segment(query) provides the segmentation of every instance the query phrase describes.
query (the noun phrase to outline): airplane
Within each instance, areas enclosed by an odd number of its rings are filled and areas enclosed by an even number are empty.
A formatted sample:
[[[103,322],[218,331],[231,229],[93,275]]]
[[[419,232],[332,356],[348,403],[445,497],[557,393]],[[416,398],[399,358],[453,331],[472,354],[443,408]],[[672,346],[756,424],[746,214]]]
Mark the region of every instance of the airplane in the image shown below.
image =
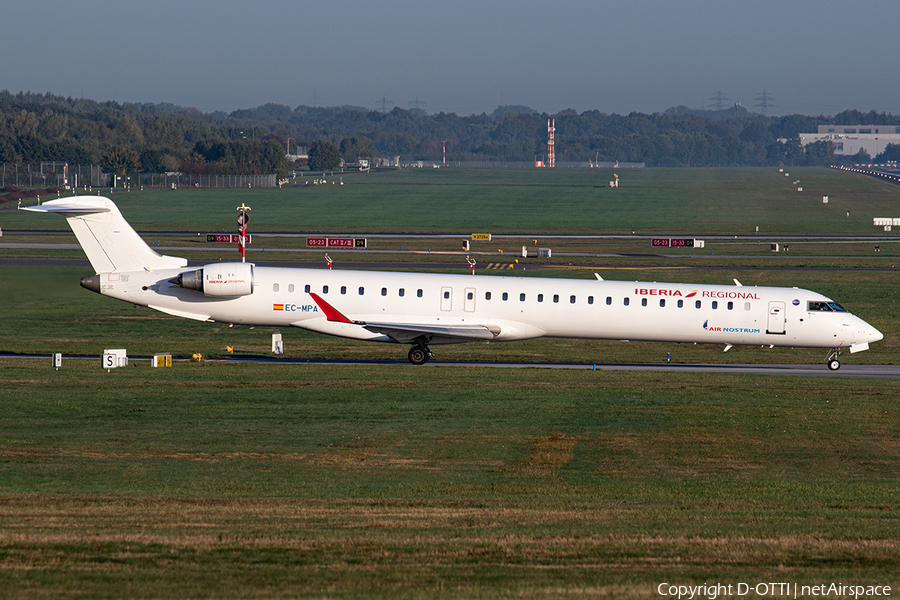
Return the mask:
[[[838,370],[841,351],[858,352],[884,337],[882,333],[832,300],[811,290],[789,288],[734,285],[610,281],[601,279],[575,279],[265,267],[246,262],[220,262],[190,268],[186,259],[158,254],[142,240],[110,199],[100,196],[75,196],[21,209],[65,216],[96,273],[81,280],[81,285],[94,292],[182,318],[236,325],[294,327],[345,338],[410,345],[408,360],[418,366],[432,358],[431,345],[522,340],[545,337],[721,344],[727,350],[736,345],[825,348],[828,368]]]

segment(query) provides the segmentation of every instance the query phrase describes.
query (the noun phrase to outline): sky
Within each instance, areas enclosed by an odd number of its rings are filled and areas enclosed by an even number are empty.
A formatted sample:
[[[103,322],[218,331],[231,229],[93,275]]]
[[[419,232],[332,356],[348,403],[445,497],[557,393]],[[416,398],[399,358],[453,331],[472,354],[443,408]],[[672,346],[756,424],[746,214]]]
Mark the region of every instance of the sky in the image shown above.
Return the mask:
[[[540,112],[599,110],[605,113],[660,112],[677,105],[712,109],[720,92],[727,107],[737,102],[756,112],[764,92],[770,114],[832,115],[846,109],[900,114],[900,84],[896,64],[900,48],[900,3],[896,0],[751,0],[626,0],[610,1],[458,0],[438,2],[427,0],[310,1],[306,0],[157,0],[151,3],[114,0],[31,0],[8,3],[0,18],[0,89],[45,93],[100,101],[170,103],[207,112],[230,111],[272,103],[294,107],[352,105],[370,109],[422,107],[429,113],[488,114],[499,105],[526,105]]]

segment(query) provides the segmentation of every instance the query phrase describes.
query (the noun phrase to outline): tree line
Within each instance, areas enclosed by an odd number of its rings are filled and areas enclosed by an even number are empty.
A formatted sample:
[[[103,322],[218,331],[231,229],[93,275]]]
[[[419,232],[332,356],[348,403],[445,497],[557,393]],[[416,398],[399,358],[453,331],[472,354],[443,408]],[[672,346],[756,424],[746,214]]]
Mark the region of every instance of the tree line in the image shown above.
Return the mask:
[[[166,104],[100,102],[51,95],[2,91],[0,95],[0,162],[17,163],[64,161],[73,164],[100,164],[117,174],[176,171],[199,174],[241,174],[284,173],[291,167],[285,155],[288,147],[307,146],[312,155],[354,161],[359,157],[399,156],[404,160],[440,161],[444,142],[452,160],[532,161],[545,158],[547,119],[556,119],[556,160],[561,162],[614,161],[643,162],[651,166],[699,166],[824,165],[838,161],[827,141],[800,146],[798,133],[816,131],[819,124],[869,124],[900,125],[900,117],[883,113],[848,110],[833,116],[790,115],[770,118],[736,106],[724,111],[694,111],[680,106],[661,113],[608,114],[595,110],[580,112],[567,110],[551,115],[520,106],[499,107],[491,114],[460,116],[453,113],[426,114],[397,108],[385,113],[357,107],[295,107],[273,104],[230,112],[203,113],[195,109]],[[865,161],[880,157],[856,156],[847,160]]]

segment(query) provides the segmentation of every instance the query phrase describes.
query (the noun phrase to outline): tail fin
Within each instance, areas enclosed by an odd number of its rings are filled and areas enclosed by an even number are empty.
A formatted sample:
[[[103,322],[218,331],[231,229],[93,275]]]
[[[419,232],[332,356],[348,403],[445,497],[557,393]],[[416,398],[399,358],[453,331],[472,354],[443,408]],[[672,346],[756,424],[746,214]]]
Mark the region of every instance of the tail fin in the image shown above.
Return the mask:
[[[185,267],[188,263],[186,259],[161,255],[152,250],[134,230],[123,217],[115,204],[108,198],[97,196],[79,196],[45,202],[41,205],[21,208],[29,211],[59,213],[65,216],[96,273],[121,272]]]

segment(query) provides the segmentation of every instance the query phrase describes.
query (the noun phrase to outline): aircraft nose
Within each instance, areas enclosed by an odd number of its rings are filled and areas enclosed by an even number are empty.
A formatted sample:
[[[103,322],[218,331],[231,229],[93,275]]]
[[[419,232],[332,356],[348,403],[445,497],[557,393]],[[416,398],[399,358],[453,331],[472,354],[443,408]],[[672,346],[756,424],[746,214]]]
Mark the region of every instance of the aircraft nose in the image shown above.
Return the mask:
[[[882,340],[884,336],[880,331],[875,328],[870,326],[868,330],[868,342],[876,342]]]

